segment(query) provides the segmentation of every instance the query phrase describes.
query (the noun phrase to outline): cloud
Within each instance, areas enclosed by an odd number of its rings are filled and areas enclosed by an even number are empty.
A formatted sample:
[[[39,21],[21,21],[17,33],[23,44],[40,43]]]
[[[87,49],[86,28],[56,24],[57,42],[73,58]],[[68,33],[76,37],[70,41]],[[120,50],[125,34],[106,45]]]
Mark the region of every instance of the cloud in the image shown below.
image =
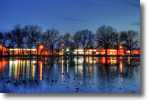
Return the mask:
[[[127,3],[128,5],[133,7],[140,8],[140,1],[139,3],[135,2],[130,2],[128,1]]]
[[[76,21],[87,21],[89,20],[81,19],[74,18],[68,17],[59,17],[59,19],[63,20]]]
[[[140,26],[140,22],[135,22],[130,25],[139,26]]]
[[[140,8],[140,1],[138,0],[112,0],[110,1],[122,4],[127,5],[131,7],[138,8]]]

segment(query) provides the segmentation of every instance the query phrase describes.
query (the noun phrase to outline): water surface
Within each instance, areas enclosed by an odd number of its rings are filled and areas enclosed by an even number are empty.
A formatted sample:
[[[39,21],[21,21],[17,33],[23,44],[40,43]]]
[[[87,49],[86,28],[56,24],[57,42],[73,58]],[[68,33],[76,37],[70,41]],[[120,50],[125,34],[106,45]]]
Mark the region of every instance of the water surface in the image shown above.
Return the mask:
[[[106,63],[105,57],[78,57],[68,58],[62,57],[60,58],[40,58],[37,60],[36,58],[32,59],[12,58],[1,58],[0,61],[0,92],[3,93],[140,93],[140,58],[134,58],[130,59],[129,57],[127,58],[120,57],[117,62],[117,57],[108,57],[107,64]]]

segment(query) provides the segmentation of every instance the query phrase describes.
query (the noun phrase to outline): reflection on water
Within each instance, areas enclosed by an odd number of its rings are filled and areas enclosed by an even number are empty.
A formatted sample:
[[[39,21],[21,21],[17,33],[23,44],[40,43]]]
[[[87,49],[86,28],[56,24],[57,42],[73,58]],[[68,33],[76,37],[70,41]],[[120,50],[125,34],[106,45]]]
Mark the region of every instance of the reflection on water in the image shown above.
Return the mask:
[[[78,57],[62,59],[65,57],[53,59],[49,58],[42,58],[29,60],[27,59],[11,59],[13,58],[8,59],[4,58],[0,59],[0,92],[23,93],[139,93],[140,91],[140,58],[120,57],[119,57],[117,61],[117,57],[108,57],[107,60],[107,65],[106,62],[106,58],[104,57],[85,57],[78,56]]]

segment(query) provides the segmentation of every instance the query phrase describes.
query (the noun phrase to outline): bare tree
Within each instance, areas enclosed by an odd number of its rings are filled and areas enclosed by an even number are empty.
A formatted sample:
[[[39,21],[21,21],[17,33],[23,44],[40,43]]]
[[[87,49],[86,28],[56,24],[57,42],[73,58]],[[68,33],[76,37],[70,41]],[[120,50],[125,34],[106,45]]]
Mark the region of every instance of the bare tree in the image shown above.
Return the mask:
[[[1,47],[0,48],[0,52],[2,57],[2,51],[3,49],[1,48],[3,47],[2,44],[3,40],[2,42],[3,37],[3,33],[0,32],[0,44],[2,47]]]
[[[103,25],[104,26],[102,26],[98,29],[96,33],[96,37],[98,42],[98,45],[100,45],[104,47],[106,51],[106,65],[107,63],[107,51],[108,47],[112,42],[113,44],[113,42],[112,38],[114,33],[116,33],[116,30],[113,28],[112,27]]]
[[[131,55],[131,50],[135,47],[136,47],[139,42],[138,35],[139,37],[139,33],[135,31],[131,30],[127,31],[123,31],[122,30],[121,35],[123,38],[125,43],[124,46],[128,49],[130,50],[130,57]]]
[[[77,48],[74,41],[72,39],[69,44],[69,49],[72,50],[76,49]]]
[[[40,56],[44,50],[45,53],[45,47],[47,49],[46,36],[46,34],[44,33],[42,34],[41,35],[41,43],[40,44],[44,45],[44,46],[40,52]]]
[[[71,41],[71,37],[70,33],[66,33],[62,38],[66,47],[66,50],[69,46]]]
[[[80,36],[80,41],[82,45],[84,52],[84,57],[85,55],[85,50],[89,48],[87,47],[90,47],[93,43],[94,40],[93,39],[95,35],[89,30],[85,29],[87,30],[83,30],[78,32]]]
[[[31,49],[33,46],[37,46],[38,48],[39,42],[39,41],[41,33],[42,28],[37,25],[28,25],[24,27],[23,32],[23,33],[27,35],[26,39],[27,39],[26,43],[27,45],[30,49],[30,57],[31,55]],[[37,50],[38,52],[38,49]]]
[[[116,46],[117,52],[117,56],[118,58],[118,53],[119,47],[123,41],[123,35],[122,37],[121,32],[119,33],[115,32],[117,33],[113,33],[113,37],[112,37],[114,42]]]
[[[47,30],[44,34],[45,34],[45,41],[47,45],[48,48],[52,50],[52,57],[54,55],[53,52],[54,48],[56,44],[61,38],[59,31],[54,29],[49,29],[51,30]]]
[[[4,34],[0,32],[0,43],[2,47],[1,51],[0,49],[1,55],[2,57],[3,54],[3,47],[5,46],[6,38],[5,34]]]
[[[56,48],[58,52],[58,56],[59,54],[59,53],[62,48],[61,44],[63,43],[63,40],[59,40],[57,43]]]
[[[80,32],[76,32],[73,36],[72,38],[75,43],[75,47],[77,48],[77,56],[78,54],[78,49],[80,45],[80,38],[81,40],[79,33],[80,35]]]
[[[15,28],[12,30],[12,35],[13,33],[15,40],[14,38],[15,43],[17,46],[17,48],[23,48],[24,42],[24,37],[27,35],[24,34],[22,29],[19,24],[13,27]],[[20,55],[19,52],[18,55]]]
[[[7,43],[8,47],[7,45],[8,51],[8,56],[10,53],[9,49],[11,48],[14,49],[15,44],[15,38],[14,34],[13,34],[9,32],[7,32],[6,35],[6,41],[9,41]],[[14,54],[14,50],[13,51],[13,56]]]
[[[2,47],[0,50],[1,54],[2,57],[3,54],[3,48],[5,41],[5,39],[3,33],[0,32],[0,43]]]

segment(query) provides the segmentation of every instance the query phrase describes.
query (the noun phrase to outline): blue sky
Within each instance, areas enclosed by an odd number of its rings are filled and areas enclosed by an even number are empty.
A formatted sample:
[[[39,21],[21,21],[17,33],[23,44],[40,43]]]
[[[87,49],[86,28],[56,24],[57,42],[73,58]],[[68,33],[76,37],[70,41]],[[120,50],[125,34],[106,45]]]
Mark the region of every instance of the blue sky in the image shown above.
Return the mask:
[[[140,32],[140,0],[0,0],[0,31],[4,32],[5,31],[10,31],[13,27],[14,25],[19,24],[23,27],[25,25],[36,24],[40,26],[42,26],[44,32],[47,28],[48,29],[54,28],[59,30],[61,34],[65,34],[67,32],[74,33],[79,30],[85,29],[89,29],[95,33],[98,28],[103,25],[109,25],[117,29],[117,31],[126,30],[135,30],[139,32]]]

